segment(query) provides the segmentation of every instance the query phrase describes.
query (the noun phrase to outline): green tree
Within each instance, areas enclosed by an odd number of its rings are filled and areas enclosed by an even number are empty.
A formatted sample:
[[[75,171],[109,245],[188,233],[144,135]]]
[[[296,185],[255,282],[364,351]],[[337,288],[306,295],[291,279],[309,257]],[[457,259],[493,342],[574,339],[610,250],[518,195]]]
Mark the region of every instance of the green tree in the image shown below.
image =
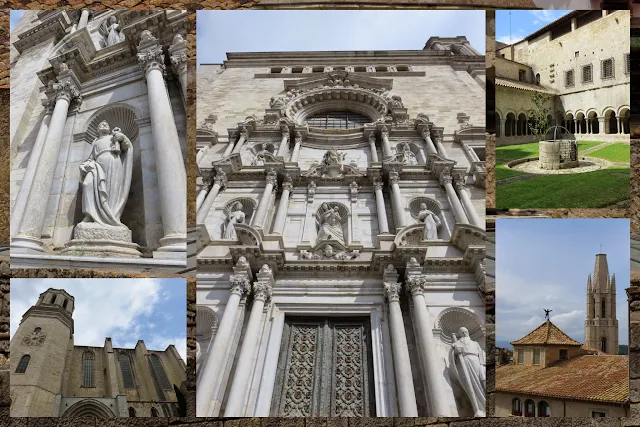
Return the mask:
[[[531,100],[534,105],[534,108],[528,110],[528,115],[530,119],[528,126],[536,141],[540,141],[546,133],[550,125],[548,120],[548,116],[550,109],[546,107],[547,103],[551,100],[551,96],[540,92],[532,92]]]

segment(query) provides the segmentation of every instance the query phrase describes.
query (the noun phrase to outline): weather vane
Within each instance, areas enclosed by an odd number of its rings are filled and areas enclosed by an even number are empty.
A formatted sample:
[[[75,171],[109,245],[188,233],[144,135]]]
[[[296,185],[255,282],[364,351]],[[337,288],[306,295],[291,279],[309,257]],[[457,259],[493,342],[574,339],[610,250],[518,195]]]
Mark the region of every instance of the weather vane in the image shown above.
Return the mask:
[[[549,320],[549,316],[551,311],[553,310],[549,309],[543,309],[545,312],[545,320]]]

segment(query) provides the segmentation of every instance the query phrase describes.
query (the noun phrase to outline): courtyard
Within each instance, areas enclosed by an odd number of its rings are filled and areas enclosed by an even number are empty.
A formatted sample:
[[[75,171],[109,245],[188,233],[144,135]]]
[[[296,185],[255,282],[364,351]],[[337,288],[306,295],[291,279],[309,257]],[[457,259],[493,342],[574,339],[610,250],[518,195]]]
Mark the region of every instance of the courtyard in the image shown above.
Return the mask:
[[[589,208],[626,207],[629,200],[630,146],[626,142],[577,141],[580,167],[555,171],[551,172],[522,167],[523,163],[515,165],[519,159],[536,159],[538,155],[538,142],[533,142],[522,144],[496,147],[496,207],[501,208]]]

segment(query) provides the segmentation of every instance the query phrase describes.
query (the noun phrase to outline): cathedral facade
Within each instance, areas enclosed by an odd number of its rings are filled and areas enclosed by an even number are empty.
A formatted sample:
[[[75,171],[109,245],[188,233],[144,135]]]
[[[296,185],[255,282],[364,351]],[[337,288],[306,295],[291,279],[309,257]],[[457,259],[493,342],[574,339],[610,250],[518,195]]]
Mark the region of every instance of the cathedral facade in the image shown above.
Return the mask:
[[[39,295],[38,301],[23,315],[20,325],[11,340],[11,362],[10,385],[11,406],[10,413],[12,417],[77,417],[84,416],[102,418],[127,417],[156,417],[185,416],[184,406],[179,403],[186,389],[186,366],[173,344],[163,351],[148,350],[142,340],[138,341],[134,349],[114,348],[110,338],[106,338],[104,347],[74,346],[74,297],[63,290],[51,288]]]
[[[446,38],[432,37],[421,50],[399,51],[229,53],[224,64],[201,64],[197,73],[198,130],[197,138],[199,177],[197,193],[198,261],[197,290],[197,416],[483,416],[485,411],[485,319],[484,290],[485,59],[464,37]]]
[[[64,267],[180,271],[186,266],[186,172],[184,158],[186,146],[186,11],[126,11],[53,10],[49,11],[26,11],[11,33],[11,267]]]

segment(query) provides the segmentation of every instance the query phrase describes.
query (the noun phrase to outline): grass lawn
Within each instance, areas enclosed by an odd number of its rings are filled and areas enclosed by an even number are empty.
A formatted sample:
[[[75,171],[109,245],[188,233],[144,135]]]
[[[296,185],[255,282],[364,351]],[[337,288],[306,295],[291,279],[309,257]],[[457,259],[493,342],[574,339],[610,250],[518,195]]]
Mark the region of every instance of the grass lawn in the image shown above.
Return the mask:
[[[630,145],[622,143],[616,143],[600,149],[599,149],[587,154],[589,156],[600,158],[613,162],[630,162]]]
[[[496,187],[496,208],[502,208],[603,208],[625,200],[629,200],[630,174],[630,168],[610,168],[592,172],[577,174],[539,176],[533,179],[502,185]]]
[[[538,144],[536,141],[531,143],[496,147],[496,180],[498,180],[526,174],[526,173],[507,168],[506,163],[518,159],[534,157],[538,157],[539,153]],[[594,147],[603,143],[604,142],[592,141],[578,141],[578,152]]]

